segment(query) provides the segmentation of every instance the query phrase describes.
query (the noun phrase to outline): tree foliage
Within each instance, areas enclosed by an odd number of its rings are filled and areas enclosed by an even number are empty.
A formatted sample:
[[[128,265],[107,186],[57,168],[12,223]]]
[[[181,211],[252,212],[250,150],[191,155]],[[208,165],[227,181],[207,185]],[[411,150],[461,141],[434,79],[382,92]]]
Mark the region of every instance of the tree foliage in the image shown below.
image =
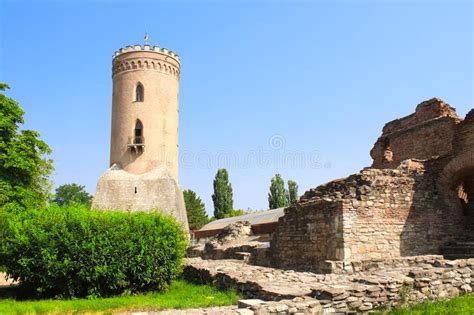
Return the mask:
[[[296,182],[292,180],[288,180],[288,201],[290,205],[296,203],[298,200],[298,186]]]
[[[55,195],[53,201],[60,206],[83,205],[90,207],[93,197],[85,189],[85,185],[79,185],[74,183],[72,184],[65,184],[58,187],[55,191]]]
[[[285,189],[285,184],[283,179],[280,174],[276,174],[271,180],[270,191],[268,195],[269,208],[271,209],[275,209],[288,206],[288,201],[287,192]]]
[[[228,173],[226,169],[219,169],[216,175],[213,183],[214,193],[212,197],[214,205],[214,216],[217,220],[225,217],[225,214],[233,210],[233,196],[232,187],[229,181]]]
[[[186,208],[189,227],[191,230],[195,230],[199,229],[210,221],[205,210],[205,206],[200,197],[198,197],[196,193],[189,189],[183,192]]]
[[[38,132],[30,130],[19,130],[20,126],[24,123],[24,112],[16,101],[4,95],[3,91],[10,87],[4,83],[0,83],[0,207],[9,204],[16,204],[23,207],[32,206],[41,207],[45,205],[51,186],[49,180],[49,176],[53,169],[52,160],[46,157],[52,152],[48,145],[43,141],[39,139],[40,136]]]
[[[226,213],[225,212],[224,218],[228,218],[238,216],[244,215],[248,213],[247,211],[240,209],[235,209],[230,211]]]

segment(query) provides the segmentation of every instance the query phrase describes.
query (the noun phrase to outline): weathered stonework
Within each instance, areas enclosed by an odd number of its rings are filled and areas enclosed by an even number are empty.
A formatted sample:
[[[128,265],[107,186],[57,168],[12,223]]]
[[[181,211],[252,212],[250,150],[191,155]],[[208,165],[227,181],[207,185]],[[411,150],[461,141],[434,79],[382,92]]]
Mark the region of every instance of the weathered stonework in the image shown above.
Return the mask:
[[[453,108],[439,99],[433,97],[433,99],[423,102],[416,107],[415,113],[403,118],[387,123],[383,129],[383,134],[377,141],[371,151],[371,155],[374,160],[372,168],[396,168],[403,160],[412,159],[428,160],[434,158],[451,154],[453,150],[454,142],[457,132],[457,125],[462,121],[458,116]],[[387,159],[386,149],[391,151],[392,159]]]
[[[223,289],[236,289],[247,298],[253,299],[248,302],[242,301],[238,306],[250,310],[249,314],[322,314],[354,311],[361,313],[383,307],[389,307],[405,304],[419,303],[423,301],[453,297],[472,292],[474,259],[467,259],[451,261],[443,260],[441,256],[421,256],[395,259],[389,264],[375,264],[373,260],[359,262],[361,266],[371,266],[370,268],[349,274],[317,274],[309,272],[298,272],[251,265],[234,260],[204,260],[197,258],[187,259],[184,276],[188,280],[198,283],[211,283]]]
[[[270,254],[273,265],[279,267],[324,272],[328,261],[348,261],[372,258],[390,258],[441,253],[443,245],[456,241],[474,239],[474,111],[470,112],[464,120],[458,117],[453,108],[437,98],[419,104],[415,114],[387,123],[371,154],[374,159],[373,166],[347,178],[331,182],[306,192],[296,204],[285,209],[285,215],[281,217],[270,244]]]
[[[186,224],[187,220],[183,195],[181,188],[177,183],[175,179],[168,175],[165,170],[158,168],[143,174],[132,174],[125,171],[114,165],[101,176],[98,183],[93,206],[105,210],[140,211],[157,211],[174,217],[180,222]]]

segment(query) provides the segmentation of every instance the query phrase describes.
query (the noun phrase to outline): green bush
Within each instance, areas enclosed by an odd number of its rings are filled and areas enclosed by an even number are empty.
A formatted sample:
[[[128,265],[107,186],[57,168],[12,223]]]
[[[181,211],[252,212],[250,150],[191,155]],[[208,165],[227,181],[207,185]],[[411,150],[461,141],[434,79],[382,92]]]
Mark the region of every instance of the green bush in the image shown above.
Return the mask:
[[[107,296],[132,293],[151,290],[160,291],[166,290],[172,279],[180,273],[187,240],[177,222],[172,218],[158,214],[93,211],[81,206],[62,208],[58,206],[52,206],[46,209],[11,212],[4,211],[0,212],[0,266],[4,266],[8,275],[19,282],[22,288],[37,297],[82,297]]]

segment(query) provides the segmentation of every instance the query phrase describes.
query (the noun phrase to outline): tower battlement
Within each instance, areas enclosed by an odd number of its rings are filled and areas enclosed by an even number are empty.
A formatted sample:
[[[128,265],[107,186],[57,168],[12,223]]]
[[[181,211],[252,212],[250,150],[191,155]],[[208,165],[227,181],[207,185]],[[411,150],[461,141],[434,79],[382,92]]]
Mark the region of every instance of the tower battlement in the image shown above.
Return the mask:
[[[173,58],[179,63],[180,63],[180,59],[178,55],[172,51],[167,49],[168,48],[160,48],[159,46],[155,45],[154,46],[148,45],[143,45],[137,44],[133,46],[129,45],[116,51],[112,56],[113,60],[114,59],[119,56],[130,52],[142,51],[146,51],[153,52],[165,55]]]
[[[121,48],[113,54],[112,65],[112,77],[122,72],[140,70],[146,70],[146,69],[158,71],[172,76],[178,81],[180,77],[180,61],[179,56],[172,51],[165,48],[161,48],[157,46],[144,45],[142,46],[138,44],[137,45]]]

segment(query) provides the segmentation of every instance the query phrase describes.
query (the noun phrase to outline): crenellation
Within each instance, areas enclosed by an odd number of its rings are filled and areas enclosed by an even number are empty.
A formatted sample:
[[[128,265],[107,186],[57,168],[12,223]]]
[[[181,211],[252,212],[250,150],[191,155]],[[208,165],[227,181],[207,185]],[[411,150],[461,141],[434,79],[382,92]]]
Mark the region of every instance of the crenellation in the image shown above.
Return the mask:
[[[177,61],[179,65],[180,61],[179,55],[174,52],[169,50],[166,48],[161,48],[155,44],[152,48],[149,44],[145,45],[135,44],[137,45],[131,46],[129,45],[124,48],[119,49],[112,55],[114,59],[126,53],[132,52],[135,51],[143,51],[156,53],[170,57]]]

